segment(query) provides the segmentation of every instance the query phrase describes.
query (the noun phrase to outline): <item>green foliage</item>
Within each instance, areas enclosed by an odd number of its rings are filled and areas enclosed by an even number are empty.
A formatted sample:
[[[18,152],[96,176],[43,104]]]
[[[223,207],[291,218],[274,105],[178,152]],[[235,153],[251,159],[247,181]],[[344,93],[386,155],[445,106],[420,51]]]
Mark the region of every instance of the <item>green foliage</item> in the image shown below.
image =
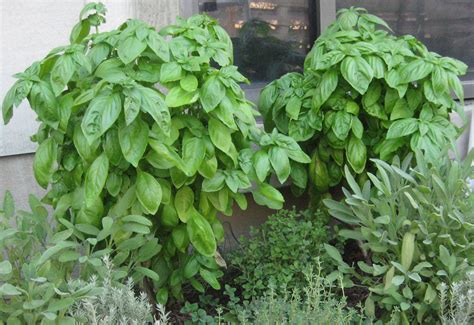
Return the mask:
[[[449,120],[448,112],[455,111],[462,113],[461,106],[450,97],[453,91],[463,104],[463,90],[458,76],[466,72],[467,66],[460,61],[431,52],[411,35],[396,37],[385,29],[391,30],[384,21],[360,8],[339,10],[337,20],[318,38],[305,61],[304,73],[289,73],[271,83],[262,90],[258,106],[264,117],[266,129],[276,127],[281,132],[290,136],[303,145],[306,152],[312,154],[312,163],[309,168],[309,176],[317,193],[324,193],[341,182],[345,163],[349,165],[352,171],[364,178],[367,158],[377,158],[388,161],[395,155],[403,156],[411,151],[422,150],[429,160],[435,160],[443,147],[460,133]],[[301,172],[294,183],[295,189],[300,193],[306,186],[305,173]]]
[[[439,297],[441,305],[440,312],[440,317],[443,325],[453,324],[454,325],[466,325],[474,323],[474,271],[467,272],[466,279],[452,284],[450,287],[443,283],[439,287]]]
[[[250,238],[242,237],[240,247],[230,254],[230,266],[238,269],[242,273],[233,280],[236,287],[243,288],[242,296],[247,300],[261,295],[271,287],[277,291],[284,289],[292,290],[297,288],[301,289],[305,281],[304,271],[322,257],[324,252],[323,243],[328,242],[328,234],[326,228],[325,216],[319,212],[315,214],[308,211],[299,213],[294,210],[290,211],[282,210],[268,218],[266,222],[257,228],[251,228]]]
[[[214,260],[217,242],[223,239],[222,226],[216,216],[218,211],[231,216],[234,201],[242,208],[247,207],[246,197],[239,191],[250,188],[252,180],[257,184],[253,194],[257,203],[277,209],[282,207],[283,196],[266,181],[274,170],[281,182],[286,181],[293,162],[308,163],[309,159],[293,139],[276,132],[267,134],[258,128],[254,118],[257,113],[238,84],[247,81],[232,64],[232,45],[229,37],[216,21],[207,16],[199,15],[183,20],[158,32],[140,20],[129,20],[114,31],[99,33],[97,28],[104,19],[105,9],[102,4],[89,3],[80,14],[80,20],[71,33],[71,44],[54,49],[43,60],[36,62],[24,72],[14,75],[19,79],[6,95],[2,109],[5,123],[11,119],[13,107],[26,98],[42,123],[33,138],[39,144],[34,163],[35,178],[42,187],[51,187],[45,199],[53,207],[55,216],[80,239],[95,235],[93,253],[107,248],[117,266],[126,265],[133,269],[136,283],[144,276],[153,281],[158,301],[165,304],[169,296],[182,299],[181,286],[188,282],[201,291],[198,275],[215,288],[219,287],[218,279],[222,274]],[[270,167],[263,170],[254,165],[254,156],[259,152],[273,154]],[[90,33],[90,26],[96,26],[96,33]],[[110,240],[105,238],[119,227]]]
[[[344,189],[345,199],[341,202],[330,200],[324,201],[331,215],[343,223],[343,229],[339,231],[339,236],[358,241],[365,256],[365,261],[359,261],[353,268],[345,262],[335,247],[326,244],[327,251],[338,266],[338,273],[347,275],[363,286],[367,286],[371,292],[366,301],[368,315],[374,317],[375,307],[383,310],[383,319],[387,319],[391,310],[398,306],[400,310],[397,317],[405,324],[432,322],[437,321],[440,308],[440,302],[437,296],[437,288],[442,282],[450,284],[462,280],[467,272],[474,269],[474,196],[467,180],[474,176],[473,158],[474,150],[463,162],[452,161],[447,157],[447,153],[434,164],[429,163],[418,150],[416,157],[416,167],[412,169],[411,153],[401,162],[396,156],[391,166],[380,160],[373,160],[378,172],[377,176],[369,173],[369,179],[361,189],[346,166],[346,175],[351,191]]]
[[[256,299],[240,312],[239,316],[239,320],[241,324],[317,324],[361,324],[363,317],[355,310],[346,306],[345,298],[338,298],[333,292],[330,285],[321,274],[315,274],[311,271],[308,271],[302,283],[303,287],[302,291],[294,290],[286,290],[281,294],[276,294],[272,289],[263,296]]]
[[[152,307],[149,303],[145,293],[142,292],[138,298],[135,293],[132,279],[128,279],[125,285],[118,285],[114,283],[113,278],[114,268],[108,256],[104,256],[103,260],[106,271],[105,277],[99,281],[93,276],[88,282],[76,281],[69,283],[69,287],[79,288],[93,286],[100,286],[101,290],[99,294],[83,299],[71,306],[69,312],[73,315],[76,320],[76,324],[91,324],[96,325],[100,324],[104,325],[109,324],[151,324],[153,319],[152,312]],[[160,312],[160,321],[156,320],[153,324],[168,324],[169,313],[165,313],[163,305],[160,305],[156,307]]]
[[[0,264],[0,319],[12,324],[26,323],[31,324],[41,323],[46,324],[58,322],[62,324],[74,324],[74,319],[68,316],[67,311],[71,305],[87,296],[98,294],[98,288],[93,285],[86,285],[80,288],[69,288],[66,283],[70,278],[74,269],[85,269],[99,261],[96,253],[89,256],[82,256],[81,252],[91,246],[86,242],[81,244],[71,239],[73,230],[66,230],[60,231],[50,224],[47,211],[33,195],[29,197],[31,212],[21,211],[16,213],[13,199],[10,193],[6,191],[3,204],[0,210],[0,250],[4,259]]]

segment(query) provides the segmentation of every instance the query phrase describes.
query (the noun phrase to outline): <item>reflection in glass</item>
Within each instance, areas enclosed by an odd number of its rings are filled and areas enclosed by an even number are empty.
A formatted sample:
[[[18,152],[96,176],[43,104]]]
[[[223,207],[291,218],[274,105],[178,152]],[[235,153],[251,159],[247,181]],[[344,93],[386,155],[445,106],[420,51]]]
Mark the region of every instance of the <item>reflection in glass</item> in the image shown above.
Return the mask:
[[[470,0],[356,0],[336,0],[336,10],[353,6],[366,8],[369,12],[378,16],[385,20],[398,35],[411,34],[427,45],[428,49],[444,56],[450,56],[463,61],[469,66],[467,74],[462,79],[467,80],[474,80],[474,1]]]
[[[204,12],[216,18],[233,39],[235,63],[243,74],[251,80],[264,82],[275,79],[290,71],[302,71],[304,58],[314,41],[314,30],[310,24],[310,12],[314,12],[314,0],[270,0],[264,1],[234,0],[199,0],[199,6],[200,12]]]

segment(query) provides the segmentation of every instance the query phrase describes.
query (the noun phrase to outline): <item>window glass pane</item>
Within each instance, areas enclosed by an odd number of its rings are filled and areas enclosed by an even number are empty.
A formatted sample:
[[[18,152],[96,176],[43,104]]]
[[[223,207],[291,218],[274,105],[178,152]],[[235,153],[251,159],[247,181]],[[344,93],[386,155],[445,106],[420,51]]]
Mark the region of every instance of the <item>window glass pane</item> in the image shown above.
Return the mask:
[[[304,58],[314,41],[314,29],[309,19],[314,19],[314,0],[268,0],[264,1],[236,0],[199,0],[199,11],[204,12],[217,19],[230,35],[234,45],[234,60],[241,73],[254,82],[265,82],[279,77],[285,73],[292,71],[302,71]]]
[[[353,6],[366,8],[369,12],[378,16],[385,20],[398,35],[409,34],[413,35],[421,41],[432,51],[442,55],[456,58],[464,62],[469,66],[467,75],[461,78],[468,81],[474,79],[474,0],[356,0],[336,0],[336,10]]]

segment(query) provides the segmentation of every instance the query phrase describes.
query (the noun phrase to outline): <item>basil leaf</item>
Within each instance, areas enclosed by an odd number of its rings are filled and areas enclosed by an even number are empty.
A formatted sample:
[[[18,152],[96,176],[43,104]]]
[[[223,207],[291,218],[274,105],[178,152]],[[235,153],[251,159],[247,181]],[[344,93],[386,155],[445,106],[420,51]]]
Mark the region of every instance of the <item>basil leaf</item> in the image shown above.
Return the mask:
[[[266,151],[262,150],[260,150],[254,154],[253,159],[253,165],[258,179],[262,182],[264,182],[270,170],[270,160],[268,155]]]
[[[255,191],[252,191],[253,197],[257,204],[264,205],[272,209],[281,209],[283,206],[284,199],[281,193],[275,188],[268,184],[262,183],[257,188]]]
[[[109,161],[105,153],[103,153],[97,157],[89,168],[86,174],[84,186],[85,192],[85,198],[86,206],[91,207],[100,195],[105,185],[107,179],[109,168]]]
[[[146,213],[154,215],[158,210],[162,197],[162,190],[160,185],[158,181],[150,174],[139,170],[137,173],[136,188],[136,195],[138,200]]]
[[[174,202],[176,210],[180,219],[184,223],[186,223],[191,214],[194,209],[194,194],[190,187],[186,186],[178,190],[175,196],[175,200]]]
[[[38,147],[34,158],[33,165],[33,169],[35,178],[40,186],[46,188],[51,180],[55,168],[55,164],[57,157],[57,145],[52,138],[48,138],[41,143]]]
[[[217,106],[225,96],[225,90],[224,86],[219,79],[215,76],[211,76],[204,82],[203,86],[200,91],[200,100],[203,107],[206,112],[209,112],[216,108]]]
[[[387,139],[390,139],[397,138],[409,135],[417,131],[418,129],[418,120],[414,118],[407,118],[405,119],[397,120],[391,124],[389,129],[387,133]]]
[[[203,216],[193,209],[186,226],[189,237],[192,244],[201,255],[212,257],[216,253],[217,246],[213,231],[211,226],[207,220]]]
[[[121,110],[121,99],[119,93],[103,93],[91,101],[91,102],[85,114],[81,124],[82,131],[88,142],[90,144],[97,139],[109,129],[119,117]]]
[[[139,162],[146,150],[148,143],[148,139],[149,129],[147,124],[142,119],[138,117],[130,125],[120,128],[118,132],[118,138],[120,145],[121,150],[126,160],[131,163],[134,167],[138,167]]]
[[[281,148],[277,147],[272,147],[269,151],[269,159],[273,168],[275,171],[278,179],[280,183],[284,183],[289,176],[291,171],[289,158],[285,150]]]
[[[194,137],[191,137],[183,139],[183,144],[182,148],[183,154],[183,162],[186,167],[186,173],[189,177],[193,176],[201,165],[205,157],[205,146],[202,140],[198,138]]]
[[[371,81],[373,77],[373,73],[372,69],[368,63],[361,57],[347,57],[342,61],[341,68],[341,72],[343,76],[350,85],[357,91],[361,94],[364,94],[368,88]]]
[[[128,64],[135,60],[147,47],[146,41],[140,40],[135,36],[133,35],[128,37],[118,45],[117,49],[117,53],[119,57],[123,63]]]
[[[148,45],[152,50],[159,58],[165,62],[168,62],[170,59],[169,48],[168,44],[163,37],[156,32],[154,31],[150,31],[148,35],[147,42]]]
[[[184,75],[182,72],[182,68],[181,67],[178,63],[174,62],[168,62],[163,64],[162,63],[160,74],[160,80],[163,84],[164,83],[175,81],[182,79]]]

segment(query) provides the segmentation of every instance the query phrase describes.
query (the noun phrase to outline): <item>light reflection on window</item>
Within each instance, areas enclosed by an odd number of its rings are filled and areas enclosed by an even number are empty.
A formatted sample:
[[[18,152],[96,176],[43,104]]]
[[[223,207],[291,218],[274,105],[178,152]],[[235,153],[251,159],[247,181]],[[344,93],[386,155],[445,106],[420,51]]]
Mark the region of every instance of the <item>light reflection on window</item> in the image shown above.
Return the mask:
[[[243,74],[253,81],[260,81],[264,82],[275,79],[290,71],[302,71],[304,58],[314,41],[315,26],[311,26],[309,20],[310,11],[315,15],[314,6],[315,0],[283,0],[261,1],[237,0],[199,0],[199,6],[200,12],[204,12],[217,19],[230,35],[234,44],[234,51],[235,63]]]

